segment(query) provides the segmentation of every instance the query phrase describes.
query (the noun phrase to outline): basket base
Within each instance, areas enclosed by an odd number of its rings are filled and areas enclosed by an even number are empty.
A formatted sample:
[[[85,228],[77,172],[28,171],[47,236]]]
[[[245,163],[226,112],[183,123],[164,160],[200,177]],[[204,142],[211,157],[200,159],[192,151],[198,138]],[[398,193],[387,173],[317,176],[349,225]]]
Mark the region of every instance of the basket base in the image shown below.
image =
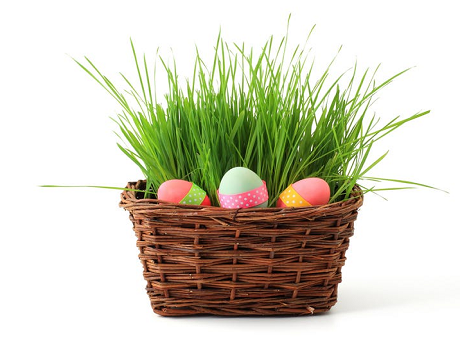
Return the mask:
[[[154,312],[159,315],[168,317],[169,316],[178,317],[182,316],[203,315],[211,315],[232,317],[247,316],[291,316],[314,315],[327,312],[332,308],[330,306],[323,309],[314,309],[310,307],[303,309],[281,308],[272,310],[260,309],[247,310],[226,308],[225,310],[223,309],[196,308],[192,309],[173,308],[153,309]]]
[[[235,316],[245,316],[304,315],[310,315],[323,313],[329,311],[337,302],[336,286],[333,292],[333,296],[319,299],[319,298],[310,299],[306,298],[289,298],[285,299],[275,298],[267,299],[257,298],[253,298],[249,300],[236,300],[228,301],[216,300],[212,301],[175,299],[170,297],[166,298],[155,297],[153,292],[149,293],[152,308],[155,313],[164,316],[179,316],[202,315]]]

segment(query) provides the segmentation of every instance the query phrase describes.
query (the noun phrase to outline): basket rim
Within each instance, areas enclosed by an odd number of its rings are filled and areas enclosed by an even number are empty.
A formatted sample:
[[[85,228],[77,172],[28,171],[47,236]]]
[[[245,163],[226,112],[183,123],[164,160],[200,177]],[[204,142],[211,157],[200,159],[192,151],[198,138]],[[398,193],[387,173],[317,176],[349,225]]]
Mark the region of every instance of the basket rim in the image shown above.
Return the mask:
[[[121,194],[121,199],[119,206],[123,208],[128,209],[133,206],[146,205],[150,205],[154,204],[169,208],[181,209],[199,211],[197,210],[214,211],[223,211],[223,210],[235,212],[236,211],[239,215],[247,213],[254,214],[272,212],[293,213],[307,211],[327,211],[339,208],[350,207],[357,209],[362,206],[364,197],[362,189],[356,184],[353,188],[352,195],[354,196],[344,201],[339,201],[323,205],[299,207],[291,207],[283,208],[277,207],[255,208],[240,208],[228,209],[218,206],[196,205],[182,204],[160,200],[153,198],[140,199],[136,198],[136,192],[132,190],[124,190]],[[140,186],[147,181],[145,179],[134,182],[128,182],[126,188],[129,189],[140,189]]]

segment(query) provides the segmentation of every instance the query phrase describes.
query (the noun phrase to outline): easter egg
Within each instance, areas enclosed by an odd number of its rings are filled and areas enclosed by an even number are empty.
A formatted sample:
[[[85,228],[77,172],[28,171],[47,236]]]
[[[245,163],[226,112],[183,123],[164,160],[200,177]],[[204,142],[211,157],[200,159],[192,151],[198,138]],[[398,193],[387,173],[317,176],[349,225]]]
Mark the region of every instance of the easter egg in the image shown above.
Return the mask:
[[[268,203],[268,192],[265,183],[258,175],[248,168],[240,167],[236,167],[229,170],[223,177],[220,183],[219,190],[217,191],[221,207],[226,208],[236,208],[267,207]]]
[[[160,185],[157,195],[159,200],[183,204],[194,205],[206,205],[210,206],[211,204],[210,200],[205,191],[192,182],[176,179],[166,181]]]
[[[300,207],[320,205],[324,205],[329,202],[330,194],[330,189],[328,184],[324,179],[313,177],[300,180],[290,185],[280,196],[277,202],[277,207]]]

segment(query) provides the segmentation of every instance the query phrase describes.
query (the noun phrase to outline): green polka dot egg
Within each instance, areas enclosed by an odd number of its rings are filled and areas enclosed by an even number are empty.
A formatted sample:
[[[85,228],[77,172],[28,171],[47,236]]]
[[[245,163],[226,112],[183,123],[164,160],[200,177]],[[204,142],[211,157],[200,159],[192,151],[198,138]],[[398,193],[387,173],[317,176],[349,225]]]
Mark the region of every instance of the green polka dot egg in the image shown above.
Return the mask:
[[[205,191],[195,184],[191,182],[183,180],[177,179],[172,179],[174,180],[169,180],[161,184],[158,190],[157,196],[160,201],[164,201],[183,204],[188,205],[203,205],[210,206],[211,204],[210,200]]]

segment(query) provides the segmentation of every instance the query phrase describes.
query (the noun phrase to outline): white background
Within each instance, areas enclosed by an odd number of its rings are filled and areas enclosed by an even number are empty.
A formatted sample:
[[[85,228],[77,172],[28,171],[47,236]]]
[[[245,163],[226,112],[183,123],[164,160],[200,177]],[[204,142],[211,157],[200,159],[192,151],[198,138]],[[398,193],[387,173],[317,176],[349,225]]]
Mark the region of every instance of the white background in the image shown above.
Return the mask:
[[[459,154],[459,23],[453,1],[388,1],[384,2],[354,1],[112,1],[43,1],[5,1],[0,8],[0,110],[1,121],[0,276],[0,343],[5,344],[212,344],[357,343],[458,343],[458,313],[460,306],[459,244],[460,240],[458,164]],[[40,184],[85,184],[125,187],[127,181],[143,178],[138,170],[116,147],[115,127],[109,118],[117,113],[117,104],[71,60],[87,56],[118,82],[117,73],[135,74],[128,41],[132,37],[138,50],[153,59],[157,47],[166,58],[172,49],[183,77],[191,75],[195,43],[205,55],[211,53],[220,27],[226,40],[260,48],[272,33],[277,40],[283,36],[291,12],[290,43],[303,44],[312,25],[317,25],[309,44],[320,68],[333,57],[340,45],[344,45],[336,65],[339,72],[351,67],[356,58],[361,69],[383,63],[378,77],[381,81],[405,68],[417,66],[382,92],[374,110],[385,120],[431,109],[431,114],[402,128],[375,147],[376,156],[390,150],[388,157],[375,170],[373,175],[419,181],[451,192],[447,193],[428,189],[387,192],[388,201],[368,194],[359,215],[339,290],[339,303],[327,314],[311,317],[259,318],[224,318],[212,317],[162,318],[151,311],[128,213],[118,208],[118,191],[91,189],[38,189]]]

